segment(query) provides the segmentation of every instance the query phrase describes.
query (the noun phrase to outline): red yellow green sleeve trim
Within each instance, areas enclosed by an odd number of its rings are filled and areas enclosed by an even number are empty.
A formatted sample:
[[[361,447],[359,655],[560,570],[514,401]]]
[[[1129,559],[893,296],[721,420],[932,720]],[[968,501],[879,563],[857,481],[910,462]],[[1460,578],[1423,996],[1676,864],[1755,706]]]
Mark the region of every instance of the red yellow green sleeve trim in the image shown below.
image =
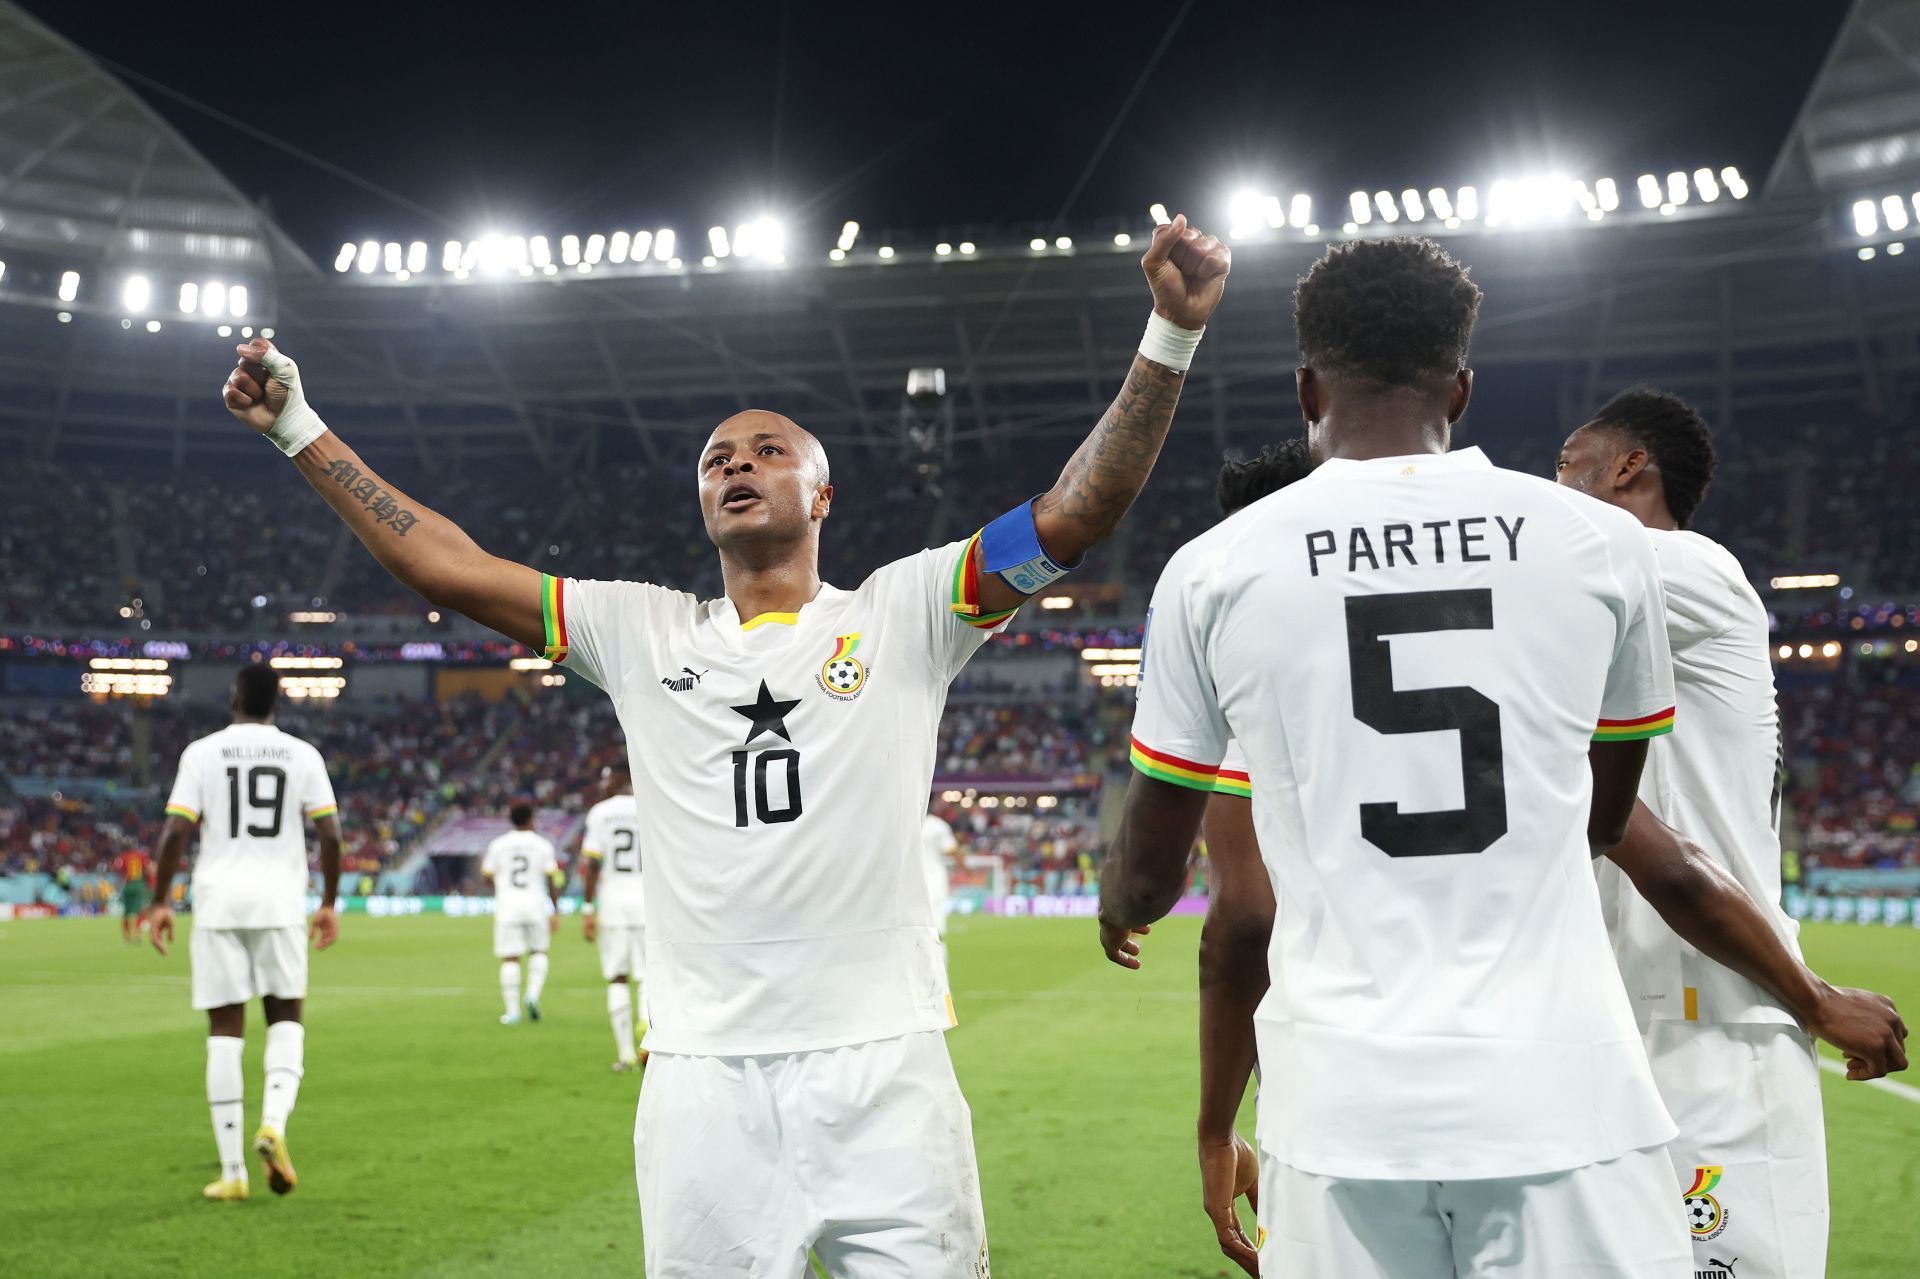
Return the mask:
[[[1675,709],[1671,707],[1650,715],[1632,719],[1620,720],[1601,719],[1594,735],[1594,741],[1609,742],[1629,741],[1646,739],[1672,732],[1674,727]]]
[[[198,822],[200,814],[184,804],[170,803],[165,806],[165,814],[169,816],[177,816],[189,822]]]
[[[1218,766],[1208,766],[1148,747],[1136,737],[1131,739],[1130,759],[1136,770],[1154,779],[1193,789],[1211,792],[1215,790],[1219,772]]]
[[[952,584],[950,610],[965,623],[978,629],[988,630],[996,627],[1018,612],[1018,607],[994,613],[981,613],[979,588],[981,543],[981,532],[976,532],[968,541],[957,561]]]
[[[339,805],[335,803],[321,806],[308,811],[306,815],[308,819],[316,821],[322,818],[337,815]]]
[[[1221,769],[1217,775],[1212,789],[1215,793],[1247,798],[1251,798],[1251,786],[1249,773],[1240,771]]]
[[[564,602],[564,593],[561,580],[551,575],[543,574],[541,594],[545,645],[542,656],[548,661],[558,663],[566,659],[569,647]]]
[[[583,847],[581,851],[583,857],[589,860],[598,862],[604,860],[604,852],[597,848]]]

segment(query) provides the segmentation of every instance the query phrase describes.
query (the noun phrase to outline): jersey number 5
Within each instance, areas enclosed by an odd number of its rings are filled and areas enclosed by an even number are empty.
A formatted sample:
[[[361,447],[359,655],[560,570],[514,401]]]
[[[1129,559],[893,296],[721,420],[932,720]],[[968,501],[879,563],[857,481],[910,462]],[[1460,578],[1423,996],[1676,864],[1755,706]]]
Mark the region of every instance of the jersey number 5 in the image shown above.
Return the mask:
[[[246,776],[246,802],[251,809],[270,812],[270,820],[263,822],[250,822],[244,827],[247,835],[272,839],[281,833],[286,785],[286,772],[279,767],[262,765],[248,770]],[[228,767],[226,771],[229,788],[230,816],[230,838],[240,838],[242,798],[241,771],[238,767]]]
[[[1463,686],[1398,690],[1393,685],[1391,649],[1386,636],[1456,630],[1492,630],[1492,594],[1486,588],[1349,597],[1346,606],[1352,696],[1355,718],[1386,735],[1453,730],[1458,734],[1465,806],[1455,810],[1403,814],[1397,802],[1370,802],[1361,804],[1361,835],[1392,857],[1478,854],[1508,832],[1499,705],[1475,689]]]

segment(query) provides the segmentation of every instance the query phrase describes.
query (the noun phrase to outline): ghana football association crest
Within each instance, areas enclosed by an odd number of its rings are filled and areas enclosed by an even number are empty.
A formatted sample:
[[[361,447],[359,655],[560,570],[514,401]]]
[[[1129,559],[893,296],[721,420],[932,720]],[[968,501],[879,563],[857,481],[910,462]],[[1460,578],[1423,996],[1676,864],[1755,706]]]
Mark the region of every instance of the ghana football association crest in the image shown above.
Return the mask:
[[[1717,1238],[1725,1231],[1730,1220],[1730,1213],[1712,1192],[1720,1185],[1723,1173],[1723,1166],[1696,1166],[1693,1182],[1683,1196],[1683,1205],[1689,1230],[1695,1240],[1703,1242]]]
[[[861,641],[860,632],[837,637],[833,651],[823,664],[817,676],[817,681],[824,692],[840,700],[854,700],[863,689],[867,675],[866,665],[855,655]]]

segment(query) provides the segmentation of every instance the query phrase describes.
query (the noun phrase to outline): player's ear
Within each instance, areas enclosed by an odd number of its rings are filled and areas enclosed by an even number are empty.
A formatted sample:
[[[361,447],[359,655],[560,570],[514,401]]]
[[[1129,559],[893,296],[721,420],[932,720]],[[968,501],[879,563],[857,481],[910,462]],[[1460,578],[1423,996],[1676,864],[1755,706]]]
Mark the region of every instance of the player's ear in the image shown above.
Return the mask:
[[[1304,422],[1310,427],[1319,421],[1324,415],[1321,405],[1322,389],[1314,370],[1303,365],[1296,368],[1296,391]]]
[[[1447,413],[1447,420],[1450,425],[1457,423],[1466,411],[1472,390],[1473,374],[1471,368],[1461,368],[1456,375],[1454,387],[1449,397]]]
[[[811,518],[815,521],[824,520],[829,514],[834,491],[832,484],[822,484],[815,491],[812,505]]]
[[[1630,449],[1616,459],[1613,478],[1614,488],[1623,489],[1630,485],[1634,479],[1649,467],[1651,460],[1650,455],[1646,449],[1637,446]]]

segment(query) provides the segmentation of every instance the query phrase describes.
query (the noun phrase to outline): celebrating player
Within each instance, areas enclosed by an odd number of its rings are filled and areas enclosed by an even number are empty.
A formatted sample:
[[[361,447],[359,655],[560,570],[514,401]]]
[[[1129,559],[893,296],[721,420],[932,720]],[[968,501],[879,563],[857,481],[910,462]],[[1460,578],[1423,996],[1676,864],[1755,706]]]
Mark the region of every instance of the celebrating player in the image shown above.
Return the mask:
[[[1869,1078],[1905,1068],[1904,1029],[1889,1000],[1869,992],[1835,989],[1796,966],[1786,979],[1715,963],[1674,931],[1618,873],[1602,868],[1602,893],[1615,950],[1663,1099],[1681,1130],[1669,1151],[1683,1190],[1699,1270],[1711,1256],[1740,1255],[1742,1279],[1813,1279],[1824,1274],[1829,1221],[1826,1155],[1819,1080],[1811,1035],[1829,1039],[1849,1054],[1851,1078]],[[1565,442],[1555,467],[1560,482],[1628,511],[1647,527],[1665,588],[1665,625],[1674,659],[1678,728],[1651,747],[1629,845],[1644,826],[1655,839],[1666,822],[1697,839],[1696,854],[1728,872],[1765,911],[1767,929],[1792,948],[1797,926],[1780,908],[1780,736],[1766,610],[1732,553],[1688,527],[1710,484],[1715,454],[1708,424],[1682,399],[1652,389],[1633,389],[1614,398]]]
[[[481,871],[493,886],[495,898],[494,953],[500,964],[499,977],[504,1009],[499,1021],[504,1025],[520,1024],[522,959],[526,960],[525,1016],[534,1022],[541,1019],[540,999],[549,969],[549,936],[557,926],[558,893],[561,880],[554,845],[533,829],[535,810],[530,802],[517,801],[508,808],[512,830],[491,841],[482,860]]]
[[[145,928],[148,907],[152,899],[150,878],[153,868],[152,858],[143,850],[127,850],[116,856],[112,864],[113,872],[121,878],[120,898],[122,909],[121,931],[124,943],[138,944],[141,932]]]
[[[946,933],[951,893],[951,868],[959,847],[952,825],[930,809],[922,820],[921,839],[927,888],[934,921],[939,936],[943,939]]]
[[[850,592],[822,583],[817,566],[820,532],[834,499],[825,451],[815,436],[779,414],[752,409],[720,423],[699,455],[697,497],[724,574],[725,597],[707,602],[651,584],[557,579],[484,553],[462,530],[380,479],[307,405],[295,365],[262,341],[245,346],[223,395],[233,414],[275,441],[388,570],[421,594],[545,653],[611,693],[628,740],[648,866],[650,1064],[635,1129],[637,1176],[649,1275],[803,1275],[810,1247],[830,1272],[978,1277],[989,1267],[969,1118],[940,1033],[955,1021],[915,838],[931,782],[938,721],[951,678],[1016,608],[1111,534],[1146,480],[1164,438],[1201,330],[1223,294],[1229,250],[1177,219],[1157,230],[1143,261],[1155,309],[1118,396],[1048,492],[1007,512],[970,538],[887,564]],[[690,687],[676,675],[686,666],[704,672]]]
[[[588,810],[581,846],[584,936],[590,943],[597,939],[617,1057],[612,1070],[623,1073],[639,1067],[645,1055],[636,1051],[636,1034],[645,1035],[645,922],[638,820],[629,766],[623,761],[608,765],[602,772],[603,798]],[[641,1019],[636,1028],[636,1009]]]
[[[288,1194],[298,1184],[284,1135],[304,1074],[303,1002],[307,991],[307,942],[325,950],[339,935],[335,905],[341,864],[341,840],[335,799],[322,757],[314,747],[273,725],[280,678],[268,665],[242,666],[232,686],[230,726],[187,745],[166,805],[148,930],[155,948],[165,955],[174,930],[169,891],[194,827],[199,829],[199,849],[192,871],[193,926],[189,946],[193,1007],[208,1012],[206,1088],[222,1176],[203,1189],[207,1199],[233,1201],[248,1199],[249,1181],[240,1134],[245,1110],[242,1062],[245,1005],[260,997],[267,1024],[262,1119],[253,1143],[275,1194]],[[312,822],[319,841],[322,882],[321,904],[309,920],[305,917],[309,874],[303,820]]]
[[[1300,399],[1316,471],[1180,549],[1155,591],[1134,738],[1135,777],[1102,883],[1102,944],[1116,961],[1135,945],[1127,934],[1172,906],[1229,738],[1237,738],[1255,780],[1254,820],[1280,912],[1268,956],[1277,980],[1259,1008],[1262,1272],[1310,1279],[1562,1273],[1671,1279],[1690,1259],[1684,1229],[1673,1218],[1665,1143],[1673,1136],[1611,962],[1589,855],[1623,838],[1649,736],[1670,730],[1674,705],[1657,570],[1643,531],[1623,513],[1489,463],[1478,450],[1446,451],[1473,386],[1466,353],[1481,291],[1432,241],[1399,238],[1338,244],[1315,265],[1296,292]]]

